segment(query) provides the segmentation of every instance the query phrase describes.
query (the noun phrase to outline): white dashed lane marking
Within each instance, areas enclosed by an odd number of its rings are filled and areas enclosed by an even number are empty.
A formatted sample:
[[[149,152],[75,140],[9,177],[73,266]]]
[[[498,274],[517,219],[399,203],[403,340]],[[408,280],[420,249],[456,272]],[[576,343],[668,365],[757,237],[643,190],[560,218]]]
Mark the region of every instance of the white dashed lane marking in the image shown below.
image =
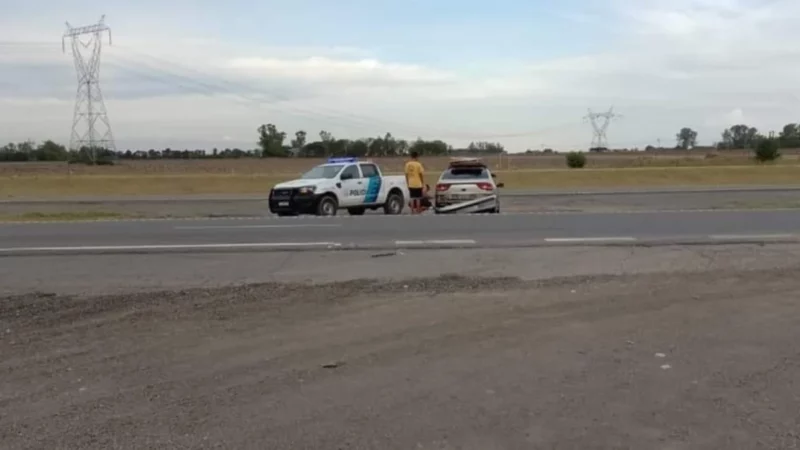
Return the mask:
[[[208,230],[231,229],[272,229],[293,228],[291,229],[300,228],[332,228],[341,227],[343,224],[285,224],[283,225],[231,225],[209,226],[176,226],[175,229],[180,230]]]
[[[743,234],[730,234],[726,235],[714,235],[708,236],[712,239],[719,240],[750,240],[773,239],[791,239],[797,237],[797,235],[791,234],[751,234],[747,235]]]
[[[545,238],[544,241],[553,243],[594,242],[632,242],[638,240],[634,237],[565,237],[561,238]]]
[[[208,217],[154,218],[108,219],[77,221],[49,221],[45,220],[33,221],[12,221],[0,222],[0,226],[7,226],[25,224],[71,224],[94,223],[133,222],[206,221],[257,221],[261,220],[280,221],[327,220],[394,220],[398,218],[432,218],[443,219],[464,216],[446,214],[442,215],[428,214],[412,215],[408,214],[398,215],[387,215],[376,214],[361,216],[329,216],[325,217],[313,216],[280,217],[274,216]],[[798,208],[744,209],[688,209],[666,210],[622,210],[600,211],[547,211],[509,212],[487,215],[471,215],[470,218],[482,218],[491,219],[501,216],[520,216],[599,215],[681,214],[686,213],[733,213],[737,212],[752,213],[785,212],[800,211]]]
[[[401,240],[395,241],[395,245],[400,246],[409,246],[432,245],[476,245],[478,241],[470,239],[458,239],[454,240]]]
[[[270,248],[290,248],[313,247],[338,248],[343,244],[336,242],[257,242],[255,243],[220,243],[198,244],[177,244],[155,245],[115,245],[93,246],[63,246],[41,247],[20,247],[0,248],[0,253],[29,252],[75,252],[98,251],[139,251],[172,250],[217,249],[247,249]]]

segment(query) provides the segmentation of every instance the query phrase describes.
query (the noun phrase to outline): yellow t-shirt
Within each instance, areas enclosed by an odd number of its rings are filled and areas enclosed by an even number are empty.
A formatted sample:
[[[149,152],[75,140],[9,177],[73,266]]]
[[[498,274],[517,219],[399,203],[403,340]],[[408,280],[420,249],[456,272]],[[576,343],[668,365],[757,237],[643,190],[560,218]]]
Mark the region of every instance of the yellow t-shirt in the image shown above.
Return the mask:
[[[405,174],[409,188],[415,189],[418,188],[420,189],[424,187],[422,177],[424,170],[422,164],[417,161],[411,160],[413,161],[408,161],[405,165]]]

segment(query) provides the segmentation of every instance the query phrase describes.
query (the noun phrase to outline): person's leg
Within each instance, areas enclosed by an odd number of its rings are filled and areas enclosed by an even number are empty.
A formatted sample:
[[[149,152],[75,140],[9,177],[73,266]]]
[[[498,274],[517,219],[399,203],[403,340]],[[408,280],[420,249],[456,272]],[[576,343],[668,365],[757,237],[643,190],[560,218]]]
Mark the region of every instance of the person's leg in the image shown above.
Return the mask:
[[[412,214],[418,214],[420,209],[419,204],[420,193],[421,189],[413,188],[408,190],[411,198],[411,210]]]

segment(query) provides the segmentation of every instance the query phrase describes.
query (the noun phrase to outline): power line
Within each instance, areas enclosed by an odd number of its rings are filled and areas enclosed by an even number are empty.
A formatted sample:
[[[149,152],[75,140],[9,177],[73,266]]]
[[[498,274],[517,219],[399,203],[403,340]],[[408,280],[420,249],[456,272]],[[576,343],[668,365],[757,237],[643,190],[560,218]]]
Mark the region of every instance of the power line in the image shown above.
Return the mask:
[[[593,136],[590,149],[594,149],[603,150],[608,148],[607,135],[607,130],[612,120],[616,118],[621,118],[622,116],[614,113],[612,106],[607,112],[596,113],[589,109],[587,114],[584,118],[585,122],[587,120],[591,123],[593,130]]]
[[[121,46],[127,51],[153,61],[161,67],[154,67],[140,61],[133,61],[132,66],[139,67],[146,66],[150,70],[168,75],[172,78],[180,79],[199,87],[210,95],[214,93],[223,93],[236,96],[252,104],[272,106],[279,103],[281,112],[303,117],[318,118],[337,124],[348,126],[356,125],[362,127],[383,127],[383,133],[391,128],[397,128],[422,134],[447,137],[459,137],[465,139],[478,140],[532,136],[555,130],[574,126],[578,122],[564,123],[537,130],[531,130],[514,133],[482,134],[451,130],[437,129],[390,122],[379,118],[362,116],[324,107],[304,108],[292,104],[293,99],[284,94],[244,83],[229,80],[222,77],[210,75],[190,67],[152,55],[145,54],[125,46]],[[176,68],[183,72],[194,73],[207,79],[202,81],[190,75],[179,74],[174,70],[166,70],[164,66]],[[258,94],[264,98],[258,98],[252,95],[242,94],[243,90]],[[119,59],[127,59],[116,54]]]
[[[66,40],[70,38],[72,52],[77,75],[78,86],[75,103],[71,136],[70,141],[70,149],[76,151],[86,147],[90,150],[92,161],[96,161],[96,150],[100,148],[112,151],[117,151],[100,87],[100,61],[103,33],[107,31],[111,45],[111,30],[105,23],[104,14],[97,24],[79,27],[73,27],[67,22],[67,29],[62,37],[62,51],[66,53]],[[83,54],[83,50],[89,50],[88,58]],[[80,38],[89,36],[88,41],[84,42]]]
[[[334,125],[381,128],[380,133],[397,128],[417,134],[474,140],[532,137],[550,132],[575,127],[579,122],[560,123],[556,125],[510,133],[487,134],[403,124],[368,116],[358,115],[326,107],[305,108],[294,104],[294,99],[284,93],[240,81],[234,81],[163,58],[141,52],[124,45],[114,47],[124,50],[127,54],[115,52],[113,60],[104,64],[135,74],[140,77],[166,85],[178,87],[181,91],[209,96],[220,94],[229,95],[234,102],[251,106],[265,106],[277,108],[283,113],[303,117],[320,119]],[[18,42],[0,41],[0,46],[19,47],[50,46],[45,42]]]

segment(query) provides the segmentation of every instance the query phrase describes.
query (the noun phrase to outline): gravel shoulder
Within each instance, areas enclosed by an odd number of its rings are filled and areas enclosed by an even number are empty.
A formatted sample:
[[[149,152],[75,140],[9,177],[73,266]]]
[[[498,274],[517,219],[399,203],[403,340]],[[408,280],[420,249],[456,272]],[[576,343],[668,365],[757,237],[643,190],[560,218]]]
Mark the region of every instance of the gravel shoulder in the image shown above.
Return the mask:
[[[667,271],[646,274],[549,277],[539,280],[445,276],[321,284],[264,284],[94,296],[31,293],[0,298],[0,361],[0,440],[5,448],[98,449],[193,448],[347,449],[652,448],[656,449],[793,448],[799,445],[797,404],[800,369],[796,265],[777,269],[716,269],[690,273]]]

